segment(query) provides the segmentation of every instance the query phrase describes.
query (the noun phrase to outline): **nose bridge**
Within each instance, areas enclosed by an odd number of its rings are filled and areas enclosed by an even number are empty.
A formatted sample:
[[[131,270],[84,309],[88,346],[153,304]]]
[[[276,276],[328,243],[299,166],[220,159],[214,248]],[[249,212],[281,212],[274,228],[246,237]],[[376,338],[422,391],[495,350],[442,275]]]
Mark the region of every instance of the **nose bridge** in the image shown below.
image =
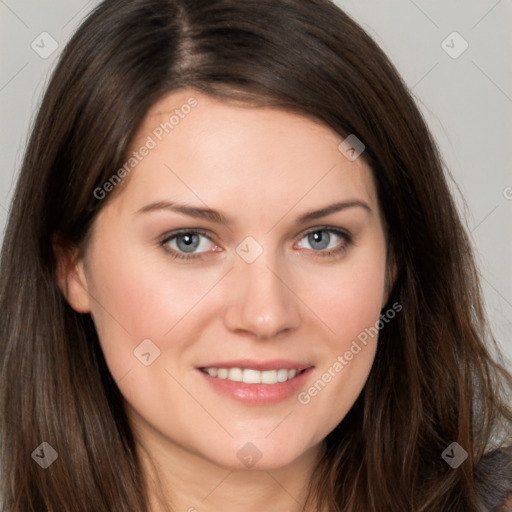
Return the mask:
[[[238,246],[233,272],[231,272],[230,297],[225,319],[228,327],[233,330],[242,330],[250,332],[259,338],[269,338],[284,330],[296,328],[300,319],[295,297],[288,287],[288,273],[284,272],[285,267],[276,250],[265,247],[249,237]]]

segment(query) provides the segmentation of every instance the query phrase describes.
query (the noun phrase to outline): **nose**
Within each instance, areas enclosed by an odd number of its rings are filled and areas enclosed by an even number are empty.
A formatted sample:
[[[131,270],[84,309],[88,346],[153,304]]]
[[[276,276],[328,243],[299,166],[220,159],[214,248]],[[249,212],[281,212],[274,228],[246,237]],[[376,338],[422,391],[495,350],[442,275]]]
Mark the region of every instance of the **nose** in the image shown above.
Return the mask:
[[[265,252],[255,261],[249,264],[241,259],[235,262],[234,270],[229,274],[228,294],[227,305],[224,311],[224,321],[226,326],[230,331],[252,336],[258,339],[273,339],[283,332],[296,330],[300,323],[299,299],[294,294],[289,272],[285,272],[283,265],[277,266],[276,258]]]

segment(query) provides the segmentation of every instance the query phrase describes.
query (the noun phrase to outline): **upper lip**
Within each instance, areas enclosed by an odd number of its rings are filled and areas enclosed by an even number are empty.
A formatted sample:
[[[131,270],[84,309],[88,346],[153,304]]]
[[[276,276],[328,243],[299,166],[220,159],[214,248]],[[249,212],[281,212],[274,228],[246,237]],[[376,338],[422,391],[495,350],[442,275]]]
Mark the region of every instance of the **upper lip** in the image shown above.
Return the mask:
[[[289,369],[295,369],[300,371],[309,368],[313,365],[307,363],[293,362],[295,361],[281,359],[277,360],[258,361],[247,359],[241,359],[239,360],[234,360],[209,363],[198,367],[201,368],[231,368],[252,369],[262,371],[268,370]]]

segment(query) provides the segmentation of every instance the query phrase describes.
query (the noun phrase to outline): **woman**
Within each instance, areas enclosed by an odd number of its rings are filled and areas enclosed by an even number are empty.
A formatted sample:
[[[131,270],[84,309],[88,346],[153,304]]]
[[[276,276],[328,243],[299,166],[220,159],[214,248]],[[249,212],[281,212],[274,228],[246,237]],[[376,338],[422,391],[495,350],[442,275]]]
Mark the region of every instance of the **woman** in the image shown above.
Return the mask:
[[[396,71],[374,42],[334,4],[325,0],[112,0],[101,3],[80,27],[64,51],[42,103],[22,167],[6,231],[1,261],[1,406],[3,511],[135,511],[192,510],[369,511],[454,511],[511,510],[506,497],[512,495],[512,412],[508,400],[512,377],[490,353],[497,348],[487,326],[470,246],[445,181],[440,156],[423,120]]]

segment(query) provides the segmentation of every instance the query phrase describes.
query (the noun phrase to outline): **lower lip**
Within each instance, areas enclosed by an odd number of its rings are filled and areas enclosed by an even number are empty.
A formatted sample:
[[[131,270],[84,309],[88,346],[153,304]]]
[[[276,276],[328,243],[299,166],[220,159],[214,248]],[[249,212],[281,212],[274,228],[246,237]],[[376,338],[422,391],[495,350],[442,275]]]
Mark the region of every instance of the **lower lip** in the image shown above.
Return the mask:
[[[197,370],[217,392],[242,402],[256,404],[268,404],[277,403],[282,401],[297,393],[304,386],[309,375],[312,371],[314,367],[310,367],[290,380],[273,384],[250,384],[212,377],[201,370]]]

